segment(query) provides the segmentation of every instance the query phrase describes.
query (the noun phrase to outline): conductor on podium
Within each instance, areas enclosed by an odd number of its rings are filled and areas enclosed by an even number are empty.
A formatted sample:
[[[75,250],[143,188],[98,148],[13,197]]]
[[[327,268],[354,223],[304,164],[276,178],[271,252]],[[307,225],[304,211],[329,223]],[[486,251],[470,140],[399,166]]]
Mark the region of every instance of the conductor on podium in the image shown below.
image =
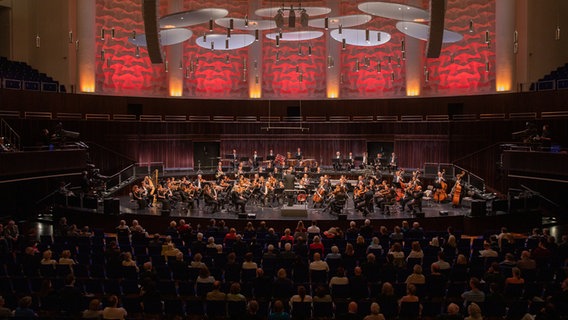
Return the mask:
[[[292,174],[290,170],[287,170],[283,178],[285,197],[286,197],[288,206],[292,206],[294,201],[295,180],[296,179],[294,175]]]

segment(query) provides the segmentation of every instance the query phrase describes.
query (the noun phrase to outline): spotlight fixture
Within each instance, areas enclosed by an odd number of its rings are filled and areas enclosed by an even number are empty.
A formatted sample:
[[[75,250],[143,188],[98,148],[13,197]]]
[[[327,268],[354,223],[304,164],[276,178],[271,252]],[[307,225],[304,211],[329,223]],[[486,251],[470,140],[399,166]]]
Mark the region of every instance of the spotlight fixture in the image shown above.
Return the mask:
[[[213,31],[213,19],[210,19],[209,22],[209,30],[210,32]]]
[[[370,31],[367,27],[367,29],[365,29],[365,41],[368,43],[370,43]]]
[[[290,28],[295,28],[296,15],[294,10],[293,7],[293,6],[290,7],[288,23]]]
[[[339,24],[338,29],[338,34],[342,34],[342,24]]]
[[[229,48],[229,39],[228,37],[225,41],[225,49],[228,50]]]
[[[259,32],[260,32],[257,28],[255,31],[255,41],[259,41]]]
[[[135,40],[136,40],[136,31],[132,31],[132,39]]]
[[[276,47],[279,47],[280,43],[280,36],[277,35],[275,39],[276,45]]]
[[[229,29],[231,29],[231,31],[234,27],[234,19],[230,19],[229,22]]]
[[[227,28],[227,38],[231,38],[231,28]]]
[[[105,39],[105,29],[101,29],[100,34],[100,38],[103,42]]]
[[[115,37],[115,29],[114,28],[115,27],[111,28],[111,39],[114,39]]]
[[[329,19],[327,16],[324,20],[324,29],[327,30],[329,29]]]
[[[484,39],[486,44],[489,44],[490,42],[490,35],[489,30],[486,30],[485,33]]]
[[[403,52],[407,51],[405,49],[405,42],[404,38],[401,42],[401,52],[405,53]]]

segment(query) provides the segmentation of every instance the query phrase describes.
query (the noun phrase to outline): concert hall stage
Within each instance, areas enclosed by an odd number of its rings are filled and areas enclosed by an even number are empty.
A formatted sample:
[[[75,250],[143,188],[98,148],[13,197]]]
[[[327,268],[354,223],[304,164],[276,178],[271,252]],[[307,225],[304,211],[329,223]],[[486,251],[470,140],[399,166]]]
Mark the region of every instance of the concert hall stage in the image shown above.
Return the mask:
[[[67,207],[59,207],[57,213],[66,216],[73,223],[80,225],[94,225],[103,227],[107,230],[111,230],[118,225],[119,220],[125,219],[128,223],[134,219],[139,220],[150,233],[164,232],[171,220],[184,219],[195,227],[199,224],[203,226],[207,225],[210,219],[225,220],[227,225],[242,229],[248,221],[252,221],[255,226],[262,220],[278,231],[282,228],[289,227],[294,228],[298,220],[303,220],[307,226],[315,219],[322,230],[332,227],[339,227],[345,230],[352,219],[360,226],[365,219],[370,219],[375,227],[385,225],[391,232],[395,225],[399,225],[405,220],[410,222],[417,221],[427,230],[438,231],[443,231],[449,226],[453,226],[455,230],[459,230],[468,235],[480,235],[489,231],[498,230],[502,226],[507,226],[511,230],[526,230],[541,224],[541,212],[533,211],[510,214],[502,211],[494,212],[484,212],[479,216],[472,216],[470,208],[464,206],[457,208],[452,207],[451,203],[437,203],[430,201],[423,201],[423,215],[414,215],[410,212],[394,208],[387,215],[376,207],[374,212],[366,216],[354,209],[352,199],[349,200],[341,215],[334,214],[319,208],[314,209],[311,205],[304,206],[306,214],[287,214],[286,210],[292,209],[297,210],[298,205],[288,209],[285,204],[271,206],[247,205],[245,214],[223,210],[212,214],[209,208],[205,208],[203,201],[193,209],[187,209],[185,204],[179,205],[167,212],[162,211],[159,205],[147,208],[138,209],[137,203],[130,201],[128,195],[100,201],[96,209],[90,209]]]

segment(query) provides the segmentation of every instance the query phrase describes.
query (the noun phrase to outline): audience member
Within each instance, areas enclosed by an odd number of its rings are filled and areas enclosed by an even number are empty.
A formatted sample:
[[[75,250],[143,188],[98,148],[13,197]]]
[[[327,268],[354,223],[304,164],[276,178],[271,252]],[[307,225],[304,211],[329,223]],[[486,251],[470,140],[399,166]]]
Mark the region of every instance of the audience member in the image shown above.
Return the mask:
[[[276,300],[273,304],[272,308],[272,312],[269,314],[268,319],[271,320],[286,320],[290,319],[290,315],[284,310],[284,306],[282,301],[280,300]]]
[[[86,319],[97,320],[102,319],[102,315],[101,304],[100,300],[95,298],[90,301],[87,309],[83,310],[81,318]]]
[[[9,308],[5,307],[5,301],[3,297],[1,295],[0,298],[0,319],[5,319],[10,318],[13,316],[12,312]]]
[[[14,318],[19,319],[29,319],[38,318],[38,316],[36,312],[31,308],[32,304],[32,300],[33,301],[31,296],[25,296],[21,298],[20,298],[18,302],[18,305],[14,312]]]
[[[370,307],[370,314],[363,318],[363,320],[385,320],[385,319],[384,315],[380,313],[380,307],[378,303],[374,302],[373,302]]]
[[[115,295],[110,295],[107,300],[108,304],[107,305],[103,310],[102,315],[103,315],[103,319],[114,319],[121,320],[126,319],[127,314],[128,316],[127,310],[122,307],[119,306],[119,300],[117,296]]]

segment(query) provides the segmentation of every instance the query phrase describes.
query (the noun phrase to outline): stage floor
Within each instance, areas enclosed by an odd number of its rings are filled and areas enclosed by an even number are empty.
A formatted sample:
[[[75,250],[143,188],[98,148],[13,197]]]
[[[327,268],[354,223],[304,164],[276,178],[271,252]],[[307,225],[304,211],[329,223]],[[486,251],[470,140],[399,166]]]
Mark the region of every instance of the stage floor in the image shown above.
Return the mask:
[[[285,204],[275,204],[272,206],[263,206],[249,203],[246,207],[246,214],[254,214],[256,219],[269,220],[338,220],[338,214],[330,213],[330,210],[325,211],[321,208],[314,208],[310,202],[306,205],[296,204],[292,207],[289,207]],[[409,211],[402,211],[400,206],[392,206],[389,215],[376,207],[373,212],[365,216],[359,211],[355,209],[352,199],[348,199],[346,206],[342,212],[345,216],[347,220],[363,220],[367,218],[375,220],[408,219],[417,218]],[[169,215],[171,217],[209,218],[228,219],[238,219],[239,216],[237,212],[224,209],[215,213],[211,213],[209,209],[204,207],[204,202],[201,200],[199,205],[192,209],[187,209],[187,204],[178,204],[175,208],[171,208]],[[451,216],[455,217],[469,215],[470,208],[463,207],[453,208],[451,203],[436,203],[432,201],[423,201],[423,208],[424,218],[440,217],[440,211],[447,211],[447,216]],[[156,216],[161,216],[162,214],[159,203],[153,207],[138,209],[137,203],[131,202],[129,197],[118,197],[120,200],[120,214],[127,214]]]

